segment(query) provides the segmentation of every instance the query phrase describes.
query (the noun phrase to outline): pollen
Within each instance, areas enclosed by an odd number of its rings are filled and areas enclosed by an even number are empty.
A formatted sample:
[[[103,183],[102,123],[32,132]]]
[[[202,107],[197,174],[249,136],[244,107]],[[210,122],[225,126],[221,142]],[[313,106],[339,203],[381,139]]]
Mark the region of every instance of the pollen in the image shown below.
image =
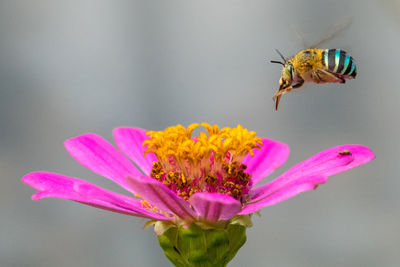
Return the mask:
[[[251,176],[245,172],[247,166],[241,163],[243,159],[247,154],[254,155],[253,149],[261,149],[262,141],[253,131],[249,131],[240,125],[235,128],[226,127],[221,129],[216,125],[210,125],[206,123],[200,123],[206,129],[197,136],[192,136],[193,131],[201,125],[196,123],[190,125],[186,128],[181,125],[170,127],[162,131],[150,131],[145,133],[151,137],[142,144],[146,148],[144,154],[153,153],[157,157],[158,161],[153,162],[153,167],[150,176],[158,180],[182,197],[187,200],[196,192],[217,192],[227,194],[239,200],[248,190]]]

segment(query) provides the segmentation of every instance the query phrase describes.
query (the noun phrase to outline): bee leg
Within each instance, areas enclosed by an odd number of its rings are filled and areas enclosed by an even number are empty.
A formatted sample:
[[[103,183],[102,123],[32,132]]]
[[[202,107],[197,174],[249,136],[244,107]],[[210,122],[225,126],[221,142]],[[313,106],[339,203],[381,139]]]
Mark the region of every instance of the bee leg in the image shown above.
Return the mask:
[[[336,77],[332,76],[328,73],[324,73],[324,72],[317,70],[319,71],[315,71],[312,75],[313,82],[317,83],[318,84],[330,82],[330,80],[335,79],[336,81]]]
[[[292,90],[292,86],[290,86],[287,88],[278,90],[278,92],[274,95],[272,99],[274,100],[276,104],[275,106],[276,110],[278,110],[278,106],[280,101],[281,96],[286,93],[291,91]]]
[[[304,80],[301,80],[299,83],[292,85],[293,90],[294,89],[302,87],[304,83]]]
[[[342,84],[346,82],[344,78],[337,74],[330,72],[328,72],[337,78],[339,83],[343,83]]]
[[[339,83],[345,83],[346,82],[344,78],[340,75],[335,73],[329,72],[327,73],[329,73],[337,78]]]
[[[338,75],[329,71],[318,69],[320,70],[316,70],[313,74],[313,81],[316,83],[345,83],[345,79]]]
[[[316,80],[314,77],[314,81],[318,83],[322,82],[325,82],[321,77],[318,72],[315,72],[315,74],[317,78]],[[317,81],[318,78],[318,82]]]
[[[293,89],[292,88],[291,85],[289,88],[277,90],[279,91],[274,95],[273,99],[274,101],[277,97],[289,92]]]

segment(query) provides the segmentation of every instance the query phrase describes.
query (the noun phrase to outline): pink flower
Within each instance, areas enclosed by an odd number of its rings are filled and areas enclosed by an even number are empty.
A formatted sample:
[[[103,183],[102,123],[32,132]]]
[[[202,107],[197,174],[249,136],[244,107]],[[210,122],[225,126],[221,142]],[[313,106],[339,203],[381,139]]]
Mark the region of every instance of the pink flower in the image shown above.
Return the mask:
[[[156,221],[170,221],[187,224],[195,221],[212,222],[228,220],[237,215],[245,215],[253,213],[266,206],[273,205],[324,183],[334,174],[351,169],[372,160],[375,156],[369,148],[359,145],[342,145],[325,150],[296,165],[274,180],[258,187],[254,186],[283,164],[289,156],[289,147],[285,144],[269,139],[256,137],[254,133],[240,127],[223,129],[203,123],[209,135],[202,133],[196,137],[192,137],[192,131],[199,125],[193,124],[186,129],[180,125],[168,128],[161,132],[150,132],[137,128],[116,128],[113,133],[118,149],[101,137],[94,134],[85,134],[65,141],[65,147],[74,159],[94,172],[115,182],[128,191],[130,197],[109,191],[86,181],[76,178],[48,172],[33,172],[23,177],[21,181],[40,191],[32,196],[33,201],[48,197],[67,199],[106,210],[134,216],[147,218]]]

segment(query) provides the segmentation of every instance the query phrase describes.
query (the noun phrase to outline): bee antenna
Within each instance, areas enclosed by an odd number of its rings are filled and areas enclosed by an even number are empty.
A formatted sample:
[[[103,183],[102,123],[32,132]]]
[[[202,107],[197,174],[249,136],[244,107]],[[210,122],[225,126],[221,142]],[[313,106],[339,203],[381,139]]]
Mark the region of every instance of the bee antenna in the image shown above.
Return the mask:
[[[283,62],[271,60],[270,62],[273,63],[277,63],[283,65],[285,65]]]
[[[284,61],[285,63],[286,61],[286,59],[278,49],[275,49],[275,50],[280,56]]]

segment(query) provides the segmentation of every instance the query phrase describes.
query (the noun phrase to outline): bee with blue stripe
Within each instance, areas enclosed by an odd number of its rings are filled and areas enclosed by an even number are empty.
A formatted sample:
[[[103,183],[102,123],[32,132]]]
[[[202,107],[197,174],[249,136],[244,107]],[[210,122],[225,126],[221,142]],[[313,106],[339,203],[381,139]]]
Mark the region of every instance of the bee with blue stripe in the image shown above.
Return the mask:
[[[299,51],[294,57],[287,59],[277,50],[278,54],[283,58],[283,62],[277,61],[270,61],[273,63],[278,63],[283,65],[282,74],[279,82],[280,86],[278,91],[273,98],[277,110],[281,96],[285,93],[289,92],[293,89],[301,88],[305,82],[313,82],[318,84],[325,83],[345,83],[346,79],[354,79],[357,74],[355,61],[353,59],[348,53],[340,49],[325,49],[309,48]]]

